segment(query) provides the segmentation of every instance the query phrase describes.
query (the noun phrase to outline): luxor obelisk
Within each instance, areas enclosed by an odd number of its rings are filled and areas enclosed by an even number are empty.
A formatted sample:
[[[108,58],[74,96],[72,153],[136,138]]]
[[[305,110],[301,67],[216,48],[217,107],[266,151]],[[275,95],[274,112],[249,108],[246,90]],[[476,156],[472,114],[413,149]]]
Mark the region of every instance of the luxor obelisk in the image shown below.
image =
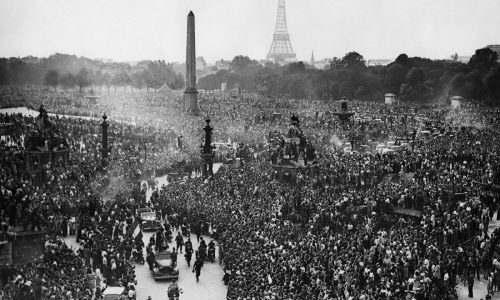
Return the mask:
[[[184,106],[186,110],[193,114],[198,114],[199,112],[198,102],[197,95],[198,97],[198,92],[196,88],[196,64],[195,41],[195,19],[194,15],[191,10],[187,17],[187,34],[186,57],[186,88],[184,92]]]

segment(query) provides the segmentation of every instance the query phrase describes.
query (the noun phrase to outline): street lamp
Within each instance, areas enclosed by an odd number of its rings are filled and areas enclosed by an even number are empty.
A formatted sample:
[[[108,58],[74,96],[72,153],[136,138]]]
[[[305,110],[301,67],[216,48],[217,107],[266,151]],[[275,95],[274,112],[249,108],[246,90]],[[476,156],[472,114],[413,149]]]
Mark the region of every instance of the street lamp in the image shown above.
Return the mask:
[[[204,127],[205,135],[205,140],[203,145],[201,145],[201,151],[203,163],[203,171],[202,173],[204,178],[208,177],[209,175],[213,175],[213,164],[214,150],[215,146],[212,145],[212,133],[213,129],[210,125],[210,118],[207,118],[206,121],[207,125]]]
[[[107,164],[106,159],[108,155],[108,130],[109,124],[107,121],[107,117],[105,113],[104,113],[102,117],[103,120],[100,126],[101,126],[102,130],[102,165],[104,168]]]

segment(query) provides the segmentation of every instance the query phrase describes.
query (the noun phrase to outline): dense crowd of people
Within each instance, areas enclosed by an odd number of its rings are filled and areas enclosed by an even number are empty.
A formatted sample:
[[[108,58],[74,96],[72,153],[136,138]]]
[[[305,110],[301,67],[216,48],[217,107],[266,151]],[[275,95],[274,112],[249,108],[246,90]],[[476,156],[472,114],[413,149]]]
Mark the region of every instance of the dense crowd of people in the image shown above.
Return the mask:
[[[247,163],[225,165],[208,180],[196,177],[158,188],[150,200],[150,207],[172,222],[186,222],[200,234],[211,234],[223,250],[221,259],[228,288],[227,299],[456,299],[456,284],[473,285],[475,277],[483,276],[491,282],[490,294],[500,287],[500,264],[497,257],[499,230],[488,232],[488,224],[500,207],[498,186],[499,180],[500,110],[469,104],[455,111],[444,105],[387,105],[353,101],[348,109],[356,114],[349,123],[340,122],[333,113],[339,110],[337,103],[294,99],[269,99],[245,94],[235,97],[208,94],[200,96],[200,107],[212,120],[215,141],[233,141],[247,145],[260,157]],[[51,121],[68,143],[72,155],[66,165],[54,166],[31,174],[25,172],[24,140],[36,129],[34,118],[20,115],[0,115],[0,123],[9,125],[10,131],[1,141],[1,202],[2,241],[11,238],[16,227],[23,226],[29,230],[43,230],[64,236],[69,228],[76,233],[81,246],[77,254],[58,242],[46,249],[42,264],[33,263],[18,268],[8,267],[2,290],[19,298],[26,292],[34,297],[62,299],[83,299],[94,293],[89,281],[71,276],[72,272],[103,275],[108,285],[122,284],[131,295],[135,284],[131,259],[134,243],[127,231],[133,223],[135,208],[146,201],[144,193],[129,189],[147,175],[182,169],[187,175],[198,168],[204,118],[190,116],[183,112],[178,96],[173,92],[152,93],[126,92],[105,93],[94,104],[70,93],[9,88],[1,91],[8,96],[3,106],[44,105],[50,113],[98,117],[94,118],[52,117]],[[292,113],[298,116],[302,133],[316,150],[319,170],[315,177],[300,177],[291,184],[279,181],[271,165],[273,152],[267,152],[270,132],[285,132]],[[107,167],[101,164],[100,115],[104,112],[111,116],[110,137],[113,142]],[[48,269],[55,261],[59,268]],[[43,181],[35,180],[43,172]]]

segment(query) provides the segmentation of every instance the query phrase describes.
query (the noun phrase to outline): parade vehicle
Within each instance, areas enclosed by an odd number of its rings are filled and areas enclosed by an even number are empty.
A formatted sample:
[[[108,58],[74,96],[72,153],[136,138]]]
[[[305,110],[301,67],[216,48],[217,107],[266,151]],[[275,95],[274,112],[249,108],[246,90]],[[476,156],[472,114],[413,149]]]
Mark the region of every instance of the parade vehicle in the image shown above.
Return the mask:
[[[149,208],[138,208],[137,210],[137,214],[141,221],[142,225],[142,230],[145,231],[153,231],[157,230],[161,228],[161,223],[157,218],[155,213]]]
[[[108,287],[103,291],[102,295],[104,300],[120,300],[122,295],[125,291],[125,288],[123,287]]]
[[[155,254],[155,266],[152,271],[152,274],[155,280],[177,280],[179,277],[179,271],[177,266],[173,262],[171,258],[171,251],[162,251]]]

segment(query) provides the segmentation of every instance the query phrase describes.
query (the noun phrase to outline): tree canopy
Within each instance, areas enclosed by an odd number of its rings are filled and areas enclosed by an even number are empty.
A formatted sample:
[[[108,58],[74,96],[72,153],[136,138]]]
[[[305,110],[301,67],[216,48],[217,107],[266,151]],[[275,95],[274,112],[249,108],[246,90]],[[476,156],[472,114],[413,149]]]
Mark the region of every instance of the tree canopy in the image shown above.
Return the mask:
[[[384,94],[390,92],[396,94],[401,101],[418,102],[430,102],[442,100],[451,94],[482,101],[492,104],[498,104],[500,97],[500,69],[497,53],[486,48],[476,50],[467,64],[459,62],[456,54],[448,60],[434,60],[418,57],[409,57],[404,53],[397,56],[394,62],[386,66],[367,66],[364,57],[359,53],[353,51],[347,53],[341,58],[333,57],[326,69],[317,69],[303,62],[299,62],[282,66],[271,63],[260,64],[246,56],[235,56],[231,62],[229,70],[221,70],[199,78],[198,88],[210,90],[219,89],[222,83],[226,83],[229,90],[238,85],[241,89],[271,96],[281,95],[297,98],[338,99],[345,97],[371,101],[382,101]],[[127,63],[105,62],[64,54],[56,54],[45,58],[28,57],[20,58],[0,58],[0,85],[44,84],[50,87],[71,88],[77,86],[82,89],[90,85],[122,87],[131,86],[138,88],[158,89],[164,87],[181,90],[184,86],[184,77],[178,72],[179,66],[160,61],[145,60],[133,65]]]
[[[478,49],[468,64],[460,63],[457,59],[443,60],[434,60],[418,57],[409,57],[405,53],[398,55],[394,62],[386,66],[367,66],[364,57],[356,52],[350,52],[341,58],[334,57],[326,70],[320,70],[301,62],[280,66],[276,64],[258,64],[247,57],[238,56],[233,59],[230,71],[224,70],[200,78],[198,86],[204,89],[219,89],[222,82],[226,82],[229,90],[236,84],[246,90],[272,96],[279,95],[297,98],[338,99],[345,97],[371,101],[383,101],[383,95],[390,92],[396,94],[401,101],[425,103],[445,100],[451,94],[495,104],[500,100],[500,69],[496,53],[488,49]]]
[[[133,66],[127,63],[106,62],[70,55],[57,53],[46,58],[27,57],[21,58],[0,58],[0,85],[43,84],[54,88],[59,85],[65,88],[77,86],[81,89],[93,85],[110,87],[111,85],[120,86],[132,85],[132,78],[136,79],[135,85],[156,89],[165,85],[172,89],[180,89],[184,87],[184,79],[182,75],[174,71],[173,66],[162,61],[142,61]]]

